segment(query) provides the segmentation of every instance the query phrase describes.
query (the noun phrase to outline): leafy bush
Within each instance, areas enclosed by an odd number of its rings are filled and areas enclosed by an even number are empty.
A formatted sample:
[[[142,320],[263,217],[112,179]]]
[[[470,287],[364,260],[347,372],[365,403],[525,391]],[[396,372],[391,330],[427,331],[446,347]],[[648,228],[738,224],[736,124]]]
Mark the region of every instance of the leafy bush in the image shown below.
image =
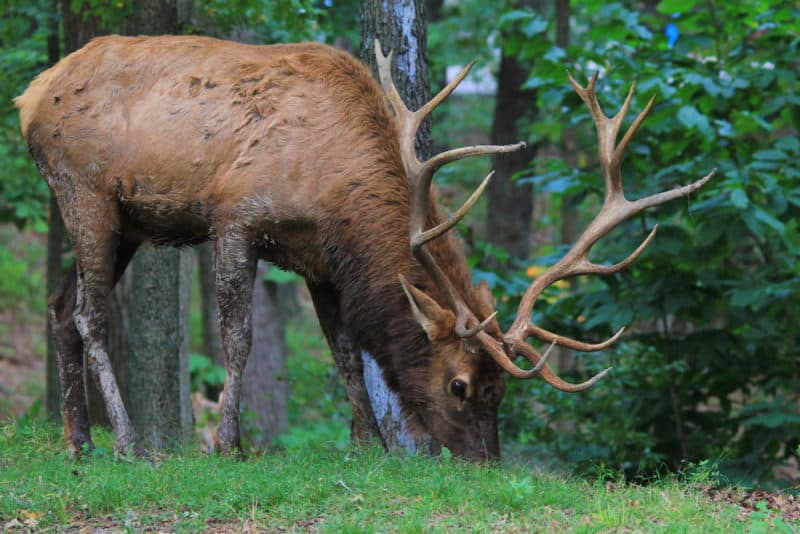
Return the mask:
[[[563,395],[536,381],[511,381],[504,411],[506,435],[518,439],[553,443],[555,450],[587,468],[602,462],[623,467],[629,475],[649,475],[664,465],[672,468],[709,458],[721,458],[720,470],[733,480],[750,483],[770,477],[772,467],[788,459],[800,440],[797,377],[799,309],[795,304],[800,284],[798,216],[800,212],[797,72],[798,62],[797,9],[773,2],[716,3],[680,2],[681,16],[670,18],[678,4],[664,1],[655,12],[640,12],[624,3],[585,2],[576,7],[573,45],[562,51],[545,38],[531,39],[521,34],[507,45],[523,56],[537,58],[527,85],[538,88],[539,121],[530,127],[531,139],[558,141],[568,127],[579,136],[581,169],[577,172],[558,162],[542,162],[525,177],[553,195],[555,208],[568,198],[586,199],[581,209],[594,214],[601,194],[595,161],[596,143],[587,111],[565,81],[563,62],[581,82],[599,70],[598,96],[609,116],[618,110],[632,80],[638,81],[631,117],[655,94],[657,104],[629,147],[622,169],[630,197],[638,197],[694,180],[718,166],[720,174],[698,194],[630,221],[596,247],[596,261],[617,261],[633,250],[657,220],[661,222],[657,238],[632,269],[603,280],[580,280],[575,291],[536,307],[536,322],[563,334],[599,341],[624,324],[633,323],[622,343],[598,356],[584,356],[570,378],[580,380],[610,364],[615,371],[589,392]],[[549,30],[533,12],[517,11],[505,14],[505,21],[528,20],[544,38]],[[501,297],[517,303],[520,277],[496,285]],[[670,21],[682,32],[672,48],[660,31]]]

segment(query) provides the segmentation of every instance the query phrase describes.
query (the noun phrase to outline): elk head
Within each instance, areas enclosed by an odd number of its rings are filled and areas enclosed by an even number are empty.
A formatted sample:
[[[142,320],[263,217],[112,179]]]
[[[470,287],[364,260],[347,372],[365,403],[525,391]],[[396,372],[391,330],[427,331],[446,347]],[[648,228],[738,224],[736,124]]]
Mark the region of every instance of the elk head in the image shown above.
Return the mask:
[[[560,391],[575,392],[589,388],[609,372],[609,368],[579,384],[566,383],[547,366],[548,356],[556,345],[579,351],[597,351],[607,348],[621,336],[624,327],[604,342],[592,344],[557,335],[534,324],[532,318],[533,304],[545,288],[558,281],[577,275],[593,274],[608,275],[624,269],[639,257],[655,235],[655,227],[641,245],[623,261],[609,266],[592,263],[588,254],[596,242],[619,224],[647,208],[687,195],[703,186],[716,172],[688,185],[633,201],[625,197],[621,177],[621,161],[628,144],[653,105],[654,96],[617,145],[616,138],[635,91],[633,85],[619,113],[610,119],[602,111],[595,95],[596,74],[585,89],[569,75],[569,81],[589,109],[597,130],[600,160],[606,188],[604,203],[599,213],[564,257],[534,280],[523,296],[513,323],[505,333],[499,328],[490,289],[484,284],[465,292],[463,285],[450,280],[429,249],[429,244],[455,226],[475,203],[492,177],[491,172],[466,202],[449,219],[427,229],[432,176],[442,165],[470,156],[508,152],[524,147],[524,143],[505,146],[471,146],[443,152],[424,162],[419,161],[414,148],[417,130],[425,117],[454,90],[471,69],[472,63],[427,104],[413,113],[406,107],[392,82],[391,71],[391,54],[384,56],[377,40],[375,44],[380,80],[399,124],[402,161],[410,183],[411,207],[409,236],[412,253],[445,301],[440,302],[410,283],[400,274],[400,281],[415,319],[423,329],[431,345],[433,359],[426,391],[420,393],[427,402],[420,415],[425,429],[459,456],[475,459],[499,458],[499,442],[497,438],[497,409],[504,391],[504,371],[516,378],[527,379],[538,375]],[[543,354],[526,341],[531,336],[549,344]],[[532,366],[524,370],[514,362],[518,355],[524,357]]]

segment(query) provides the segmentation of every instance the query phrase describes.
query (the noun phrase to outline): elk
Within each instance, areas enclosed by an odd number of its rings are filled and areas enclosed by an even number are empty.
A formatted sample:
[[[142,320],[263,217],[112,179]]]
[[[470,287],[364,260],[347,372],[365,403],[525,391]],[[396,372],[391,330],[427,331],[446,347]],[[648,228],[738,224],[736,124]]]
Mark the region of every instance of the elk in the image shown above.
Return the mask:
[[[581,384],[566,384],[546,366],[547,357],[525,341],[530,336],[577,350],[594,351],[610,346],[622,332],[597,345],[558,336],[531,323],[531,312],[537,296],[552,282],[578,274],[609,274],[624,268],[641,254],[655,232],[628,258],[613,266],[594,265],[587,258],[592,245],[616,225],[644,209],[696,191],[714,174],[686,186],[631,202],[624,198],[619,165],[627,144],[652,105],[652,100],[616,147],[616,136],[633,95],[633,87],[620,113],[610,120],[603,115],[594,93],[595,76],[585,89],[569,78],[596,121],[607,193],[602,210],[568,254],[529,286],[511,329],[501,332],[488,285],[473,286],[461,244],[450,230],[464,216],[487,185],[491,172],[465,204],[448,219],[441,214],[431,184],[434,173],[444,164],[467,157],[515,151],[525,145],[463,147],[443,152],[424,162],[418,159],[413,145],[420,122],[455,89],[472,65],[415,113],[406,108],[391,80],[391,53],[385,57],[376,40],[380,86],[366,67],[347,54],[320,44],[252,46],[193,36],[129,37],[98,38],[38,76],[16,101],[29,150],[57,200],[76,254],[76,264],[47,302],[57,350],[67,448],[76,453],[92,446],[83,391],[83,353],[102,393],[113,428],[116,453],[145,454],[122,403],[108,357],[108,295],[139,245],[148,241],[158,245],[182,246],[215,240],[216,282],[226,375],[216,440],[220,451],[241,451],[238,413],[241,376],[251,344],[250,307],[257,259],[262,258],[305,277],[326,337],[343,324],[358,346],[374,355],[388,385],[397,395],[412,432],[427,432],[459,456],[472,459],[498,458],[497,409],[504,392],[504,371],[519,379],[539,376],[563,391],[580,391],[597,382],[607,370]],[[523,355],[533,367],[523,370],[512,360]]]

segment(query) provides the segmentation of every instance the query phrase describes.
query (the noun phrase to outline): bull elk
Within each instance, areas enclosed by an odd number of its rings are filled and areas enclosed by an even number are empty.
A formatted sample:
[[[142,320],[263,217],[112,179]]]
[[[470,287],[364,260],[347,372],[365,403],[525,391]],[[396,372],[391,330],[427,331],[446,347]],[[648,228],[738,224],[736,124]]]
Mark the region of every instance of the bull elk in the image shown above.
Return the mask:
[[[116,452],[145,454],[121,400],[109,360],[107,344],[108,296],[140,243],[180,246],[215,240],[216,282],[226,373],[217,442],[223,451],[240,451],[239,396],[242,374],[251,343],[250,307],[257,259],[263,258],[302,275],[307,281],[326,335],[343,324],[357,344],[375,357],[390,388],[396,392],[412,431],[427,432],[460,456],[477,459],[498,457],[497,411],[505,386],[503,370],[518,378],[540,376],[561,391],[578,391],[593,385],[605,372],[577,385],[564,382],[546,366],[547,357],[525,341],[529,337],[587,352],[609,347],[621,332],[600,344],[589,344],[558,336],[532,323],[531,312],[538,295],[554,281],[578,274],[610,274],[627,266],[643,252],[654,233],[627,259],[610,267],[589,262],[589,248],[616,225],[646,208],[686,195],[702,186],[711,175],[689,185],[635,201],[625,200],[619,166],[626,147],[652,105],[652,100],[615,147],[616,138],[634,89],[615,118],[605,118],[594,93],[595,76],[586,89],[569,79],[590,110],[600,138],[600,155],[607,191],[602,210],[566,256],[532,283],[522,299],[516,319],[507,333],[500,330],[488,285],[473,287],[461,243],[449,231],[473,205],[492,174],[449,220],[441,216],[431,185],[433,174],[444,164],[467,157],[513,151],[525,145],[459,147],[420,162],[413,146],[419,123],[459,85],[470,66],[417,112],[404,105],[391,80],[391,61],[375,42],[382,90],[366,67],[345,53],[320,44],[253,46],[193,36],[108,37],[95,40],[38,76],[16,101],[29,150],[57,200],[76,253],[76,264],[49,301],[62,390],[66,443],[75,454],[92,445],[83,389],[83,353],[102,393],[114,431]],[[521,354],[533,365],[525,371],[513,362]]]

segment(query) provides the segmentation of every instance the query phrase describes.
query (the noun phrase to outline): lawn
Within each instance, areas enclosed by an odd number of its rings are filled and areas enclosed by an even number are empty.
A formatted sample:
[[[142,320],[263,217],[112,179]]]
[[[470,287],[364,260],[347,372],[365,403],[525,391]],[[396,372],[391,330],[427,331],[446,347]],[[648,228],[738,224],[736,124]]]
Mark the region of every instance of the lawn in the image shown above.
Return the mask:
[[[665,477],[646,486],[631,485],[608,477],[588,480],[543,473],[528,465],[506,463],[480,467],[448,458],[425,458],[386,454],[376,449],[341,448],[329,442],[296,445],[240,460],[187,450],[159,456],[152,462],[112,458],[110,434],[95,431],[98,452],[77,462],[67,458],[58,427],[45,423],[18,422],[0,425],[0,526],[9,529],[81,529],[215,531],[429,532],[433,531],[530,532],[795,532],[800,524],[768,509],[765,501],[748,508],[733,503],[741,493],[727,490],[722,498],[711,498],[703,470],[687,482]]]

